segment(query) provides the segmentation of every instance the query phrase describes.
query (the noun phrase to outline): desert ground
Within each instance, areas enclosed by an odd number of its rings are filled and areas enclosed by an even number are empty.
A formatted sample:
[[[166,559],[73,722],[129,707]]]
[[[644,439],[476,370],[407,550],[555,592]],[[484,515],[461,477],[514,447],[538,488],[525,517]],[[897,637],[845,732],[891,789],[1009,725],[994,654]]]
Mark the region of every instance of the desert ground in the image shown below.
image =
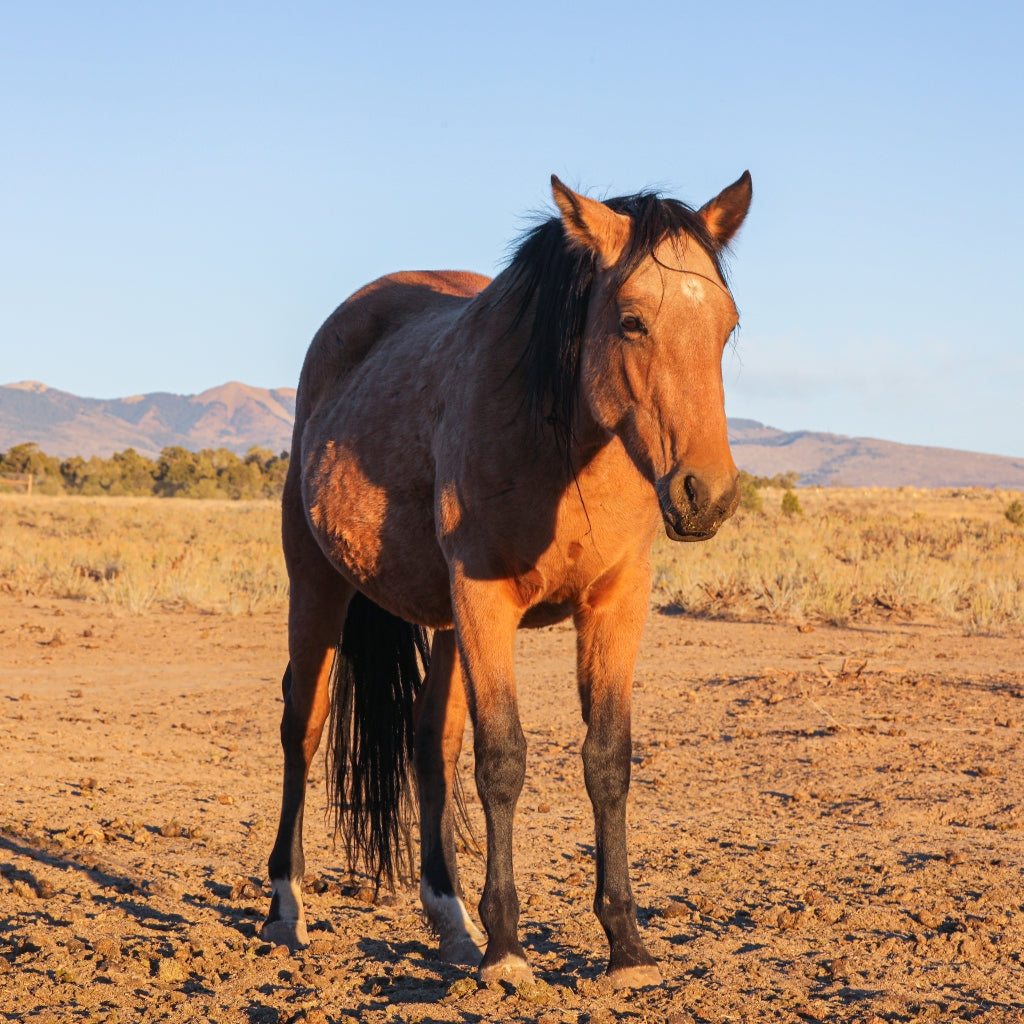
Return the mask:
[[[663,970],[662,986],[616,993],[602,980],[608,947],[593,912],[592,825],[578,757],[583,734],[575,693],[571,627],[522,632],[516,659],[530,764],[515,826],[522,934],[538,980],[531,987],[479,986],[471,970],[439,963],[412,886],[374,898],[364,879],[349,877],[329,832],[322,759],[313,766],[306,823],[308,948],[297,953],[262,942],[257,933],[268,904],[265,865],[277,822],[280,770],[278,738],[285,611],[280,602],[231,614],[166,602],[103,601],[33,592],[16,581],[0,591],[0,742],[6,779],[0,795],[0,1021],[435,1022],[801,1022],[1024,1021],[1024,866],[1021,739],[1024,724],[1024,640],[1017,629],[981,631],[881,604],[840,626],[809,616],[725,622],[664,604],[650,615],[636,679],[629,849],[642,933]],[[482,859],[467,849],[461,861],[469,902],[474,908],[482,882]],[[468,734],[462,766],[471,816],[482,835]]]

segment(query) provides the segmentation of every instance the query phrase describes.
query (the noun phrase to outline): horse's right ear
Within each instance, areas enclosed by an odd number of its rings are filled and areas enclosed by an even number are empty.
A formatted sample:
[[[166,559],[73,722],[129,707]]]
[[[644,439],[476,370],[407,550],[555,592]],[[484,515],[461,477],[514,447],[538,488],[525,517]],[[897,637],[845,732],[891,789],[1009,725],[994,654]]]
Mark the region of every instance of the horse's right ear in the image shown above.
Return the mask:
[[[552,174],[551,179],[553,198],[560,212],[567,240],[571,246],[594,253],[601,268],[608,268],[618,261],[630,237],[631,223],[629,218],[615,212],[603,203],[586,197],[574,192],[562,183],[556,176]]]

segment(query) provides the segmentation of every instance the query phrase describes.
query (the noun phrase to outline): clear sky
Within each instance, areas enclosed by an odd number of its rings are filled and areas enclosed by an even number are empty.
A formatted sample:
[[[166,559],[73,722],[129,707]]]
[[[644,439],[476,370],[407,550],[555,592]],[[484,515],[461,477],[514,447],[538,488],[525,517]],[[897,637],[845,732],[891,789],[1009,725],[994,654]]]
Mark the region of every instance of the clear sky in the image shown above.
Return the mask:
[[[1024,8],[1018,3],[646,3],[309,3],[37,3],[0,4],[0,384],[31,378],[88,397],[116,397],[158,390],[192,394],[231,379],[266,387],[294,386],[309,338],[333,307],[362,283],[390,270],[453,267],[494,273],[531,212],[549,207],[549,174],[600,198],[652,186],[699,206],[749,167],[756,191],[751,214],[734,247],[731,281],[743,319],[725,363],[728,412],[789,430],[809,429],[1024,456],[1024,57]]]

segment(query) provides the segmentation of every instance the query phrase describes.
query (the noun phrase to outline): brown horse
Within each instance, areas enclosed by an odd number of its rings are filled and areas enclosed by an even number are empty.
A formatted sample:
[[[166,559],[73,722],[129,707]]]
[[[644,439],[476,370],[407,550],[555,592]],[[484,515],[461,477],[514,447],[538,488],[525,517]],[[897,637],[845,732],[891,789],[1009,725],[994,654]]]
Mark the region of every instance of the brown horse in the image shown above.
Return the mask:
[[[297,947],[307,941],[301,897],[303,803],[308,771],[333,703],[333,794],[351,860],[359,855],[378,885],[397,871],[409,761],[415,762],[421,827],[420,894],[445,960],[479,964],[481,979],[520,982],[532,976],[518,937],[519,902],[513,875],[513,813],[525,777],[526,746],[518,711],[512,656],[515,630],[573,617],[578,636],[578,688],[587,730],[581,758],[595,819],[597,880],[594,908],[610,942],[609,976],[618,987],[657,983],[661,975],[640,937],[628,874],[625,817],[631,758],[631,684],[650,591],[650,550],[659,521],[673,540],[708,540],[737,507],[737,473],[728,445],[721,370],[721,353],[739,318],[720,265],[721,253],[743,222],[752,195],[746,174],[699,210],[647,193],[599,203],[551,179],[558,215],[532,229],[496,280],[462,272],[400,273],[377,280],[345,301],[316,333],[299,382],[292,456],[283,501],[283,544],[290,578],[289,651],[281,732],[285,763],[281,820],[269,867],[274,892],[263,936]],[[455,773],[468,709],[473,724],[476,782],[486,821],[486,879],[479,910],[486,941],[463,904],[455,857]],[[435,630],[428,657],[425,627]]]

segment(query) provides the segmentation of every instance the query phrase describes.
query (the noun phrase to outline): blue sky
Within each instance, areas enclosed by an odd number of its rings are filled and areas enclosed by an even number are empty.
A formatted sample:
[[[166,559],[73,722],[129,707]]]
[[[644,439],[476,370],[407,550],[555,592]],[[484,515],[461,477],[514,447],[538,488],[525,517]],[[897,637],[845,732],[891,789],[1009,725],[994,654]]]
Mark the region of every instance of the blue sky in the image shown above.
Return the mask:
[[[810,429],[1022,456],[1024,452],[1024,257],[1024,65],[1019,50],[1024,14],[1010,3],[716,4],[473,4],[45,3],[0,6],[0,383],[32,378],[85,396],[112,397],[159,390],[191,394],[231,379],[265,387],[294,386],[309,338],[333,307],[363,282],[395,269],[456,267],[494,273],[532,212],[548,207],[550,173],[600,198],[652,186],[699,206],[749,167],[756,197],[732,259],[732,284],[742,315],[742,330],[724,362],[728,412],[786,429]]]

